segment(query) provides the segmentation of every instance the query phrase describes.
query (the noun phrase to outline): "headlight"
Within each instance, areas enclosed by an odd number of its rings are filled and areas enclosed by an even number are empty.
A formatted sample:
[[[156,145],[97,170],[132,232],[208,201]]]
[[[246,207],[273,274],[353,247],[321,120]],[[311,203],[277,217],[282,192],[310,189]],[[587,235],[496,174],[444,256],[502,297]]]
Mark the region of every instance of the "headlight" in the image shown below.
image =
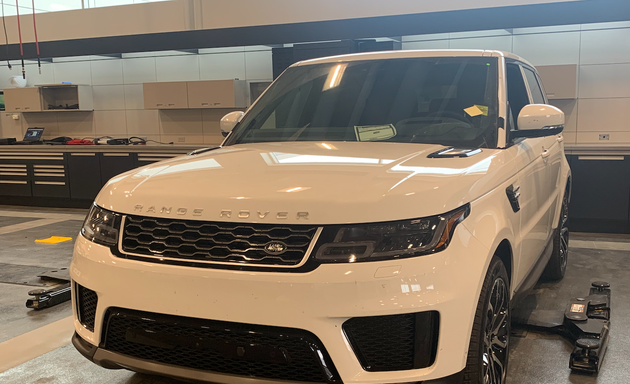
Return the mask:
[[[102,245],[109,246],[113,246],[117,244],[119,230],[121,222],[121,217],[120,215],[93,205],[93,206],[88,214],[81,231],[82,235],[89,240]]]
[[[459,223],[467,217],[470,211],[470,206],[466,205],[451,212],[441,215],[424,218],[391,222],[351,225],[342,225],[326,227],[320,237],[320,244],[314,257],[321,262],[328,263],[372,261],[411,257],[443,250],[448,246],[455,228]]]

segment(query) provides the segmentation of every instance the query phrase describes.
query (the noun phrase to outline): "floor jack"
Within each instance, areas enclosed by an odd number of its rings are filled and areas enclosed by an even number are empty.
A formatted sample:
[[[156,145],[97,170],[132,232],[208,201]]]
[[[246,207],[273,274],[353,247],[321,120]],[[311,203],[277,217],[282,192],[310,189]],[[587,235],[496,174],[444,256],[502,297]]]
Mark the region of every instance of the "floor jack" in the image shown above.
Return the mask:
[[[548,311],[543,311],[539,313],[535,310],[525,319],[515,318],[514,326],[529,331],[557,334],[569,340],[575,345],[571,354],[569,364],[570,369],[575,372],[594,374],[598,373],[608,347],[611,309],[610,310],[611,296],[610,284],[606,282],[593,282],[588,296],[575,298],[571,300],[566,309],[562,320],[550,316]]]
[[[49,289],[37,289],[29,291],[28,294],[34,297],[28,299],[26,302],[26,307],[38,310],[54,306],[71,299],[71,286],[69,274],[66,268],[61,268],[63,269],[54,270],[43,273],[37,276],[43,279],[52,280],[61,284]]]

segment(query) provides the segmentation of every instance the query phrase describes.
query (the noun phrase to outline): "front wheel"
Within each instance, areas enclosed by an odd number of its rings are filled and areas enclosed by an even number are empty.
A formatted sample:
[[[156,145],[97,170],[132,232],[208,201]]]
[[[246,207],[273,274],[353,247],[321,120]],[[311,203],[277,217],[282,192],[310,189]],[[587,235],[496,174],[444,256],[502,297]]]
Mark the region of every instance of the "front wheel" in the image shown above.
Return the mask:
[[[509,279],[505,267],[500,259],[495,256],[492,260],[484,281],[475,315],[466,366],[464,370],[464,384],[504,384],[506,378],[508,358],[511,314],[509,306],[510,296]]]

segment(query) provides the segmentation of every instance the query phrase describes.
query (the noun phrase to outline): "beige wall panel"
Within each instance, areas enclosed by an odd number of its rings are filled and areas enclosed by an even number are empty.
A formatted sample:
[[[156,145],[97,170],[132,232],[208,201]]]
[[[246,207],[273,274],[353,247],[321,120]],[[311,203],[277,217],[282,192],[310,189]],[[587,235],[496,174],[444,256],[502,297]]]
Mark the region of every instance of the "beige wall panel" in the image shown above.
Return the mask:
[[[124,89],[125,109],[144,109],[143,87],[142,84],[131,84],[129,85],[124,85]]]
[[[99,60],[91,61],[91,67],[92,85],[102,85],[123,84],[123,78],[122,59],[113,59],[111,60]]]
[[[25,130],[23,130],[22,125],[22,119],[21,114],[18,114],[20,120],[13,120],[12,115],[13,117],[14,113],[0,112],[0,137],[9,138],[15,138],[18,140],[23,140]]]
[[[579,70],[579,98],[607,98],[630,97],[630,64],[606,64],[602,65],[591,65],[581,66]]]
[[[94,110],[125,110],[125,100],[124,85],[100,85],[92,87]]]
[[[192,81],[199,80],[199,66],[198,55],[194,55],[156,57],[156,66],[157,82],[183,81]]]
[[[82,61],[80,62],[71,62],[53,63],[54,71],[54,77],[55,83],[70,82],[75,84],[92,85],[91,68],[90,61]]]
[[[180,135],[160,135],[161,141],[166,143],[173,142],[175,145],[180,144],[200,144],[200,149],[204,142],[204,138],[202,134],[194,135],[186,135],[182,134]]]
[[[156,72],[156,65],[154,56],[149,58],[144,58],[126,59],[122,60],[123,64],[123,79],[125,84],[133,84],[157,81]]]
[[[246,79],[245,70],[245,52],[239,52],[237,53],[209,54],[199,55],[199,64],[200,80],[214,80],[241,79]]]
[[[529,35],[515,35],[513,38],[513,52],[527,60],[534,65],[578,64],[579,58],[579,50],[580,32],[562,32],[558,33],[535,34]]]
[[[53,64],[49,63],[42,63],[41,68],[41,74],[39,73],[39,69],[36,64],[26,65],[25,71],[26,73],[27,86],[33,86],[43,84],[50,84],[55,82],[54,77],[54,68]],[[17,62],[12,63],[13,67],[11,75],[18,75],[21,70],[17,64]]]
[[[245,53],[246,75],[247,80],[273,80],[272,54],[272,50],[267,51],[247,52]]]
[[[94,122],[94,112],[84,112],[68,111],[66,112],[45,112],[48,113],[53,113],[57,115],[57,118],[59,130],[59,135],[63,136],[67,136],[75,138],[91,138],[95,137]]]
[[[510,52],[512,51],[512,36],[495,36],[493,37],[465,38],[450,39],[449,44],[449,48],[454,49],[481,49],[500,50]]]
[[[126,110],[127,131],[142,135],[159,134],[158,110]]]
[[[448,49],[449,45],[449,40],[429,40],[425,41],[420,41],[402,42],[402,50],[408,50],[431,49]]]
[[[630,98],[617,98],[613,99],[580,99],[578,107],[579,117],[578,131],[581,132],[593,131],[605,133],[614,132],[630,132],[630,120],[627,115],[630,110]]]
[[[61,136],[58,126],[57,117],[57,113],[25,113],[21,115],[22,125],[25,129],[31,127],[41,127],[45,128],[43,136],[46,139],[50,139]]]
[[[563,132],[564,140],[564,144],[575,144],[577,139],[577,133],[575,132]]]
[[[576,132],[577,128],[578,113],[577,100],[549,100],[550,104],[555,106],[559,108],[564,112],[565,116],[565,127],[564,132]]]
[[[160,129],[160,135],[179,135],[183,136],[194,135],[202,135],[202,115],[201,110],[165,110],[159,111]]]
[[[621,63],[630,63],[630,27],[623,29],[618,29],[596,30],[586,31],[582,32],[581,43],[580,63],[583,65],[588,64]],[[617,42],[613,47],[605,42]]]
[[[106,136],[110,136],[127,137],[126,114],[124,110],[120,110],[116,111],[94,111],[95,137]]]

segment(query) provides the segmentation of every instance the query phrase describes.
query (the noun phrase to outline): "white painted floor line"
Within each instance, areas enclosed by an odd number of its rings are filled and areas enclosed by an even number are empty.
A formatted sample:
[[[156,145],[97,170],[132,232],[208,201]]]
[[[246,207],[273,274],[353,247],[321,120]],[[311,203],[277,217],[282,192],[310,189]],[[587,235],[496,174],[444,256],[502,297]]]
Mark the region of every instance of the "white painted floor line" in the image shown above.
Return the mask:
[[[24,363],[44,354],[63,346],[71,342],[71,338],[74,332],[73,317],[71,316],[39,328],[6,341],[0,344],[0,373]]]
[[[68,220],[66,219],[42,219],[38,220],[35,220],[23,223],[11,225],[0,227],[0,235],[17,232],[24,230],[57,223]]]
[[[604,250],[630,251],[630,243],[626,242],[619,242],[597,241],[570,239],[569,242],[569,248],[582,248]]]
[[[34,212],[22,211],[4,210],[0,210],[0,216],[14,217],[31,218],[36,218],[57,219],[61,221],[64,220],[78,220],[83,221],[87,213],[87,209],[85,214],[69,214],[46,212]]]

